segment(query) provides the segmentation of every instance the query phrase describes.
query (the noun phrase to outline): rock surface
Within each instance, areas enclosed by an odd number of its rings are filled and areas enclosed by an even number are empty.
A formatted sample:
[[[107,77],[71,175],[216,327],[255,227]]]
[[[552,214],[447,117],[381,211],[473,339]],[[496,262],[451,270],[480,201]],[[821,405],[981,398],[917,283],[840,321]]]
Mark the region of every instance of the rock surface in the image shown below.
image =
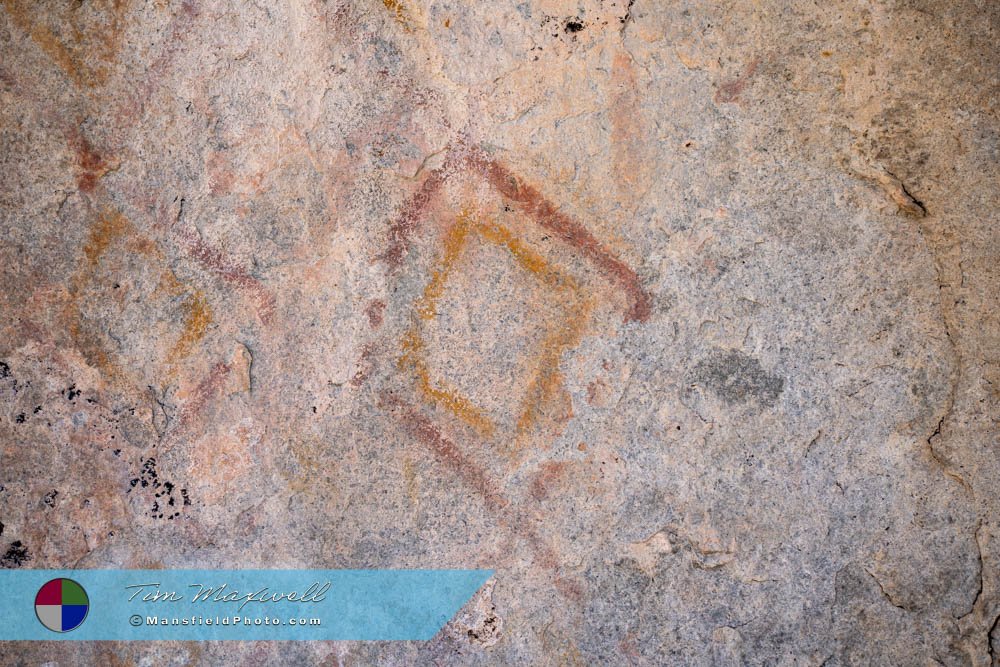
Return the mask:
[[[0,22],[0,564],[4,567],[492,568],[496,577],[428,643],[21,643],[3,647],[0,664],[90,664],[989,665],[1000,661],[1000,363],[998,197],[1000,170],[1000,8],[986,1],[778,2],[300,0],[284,3],[184,0],[1,1]]]

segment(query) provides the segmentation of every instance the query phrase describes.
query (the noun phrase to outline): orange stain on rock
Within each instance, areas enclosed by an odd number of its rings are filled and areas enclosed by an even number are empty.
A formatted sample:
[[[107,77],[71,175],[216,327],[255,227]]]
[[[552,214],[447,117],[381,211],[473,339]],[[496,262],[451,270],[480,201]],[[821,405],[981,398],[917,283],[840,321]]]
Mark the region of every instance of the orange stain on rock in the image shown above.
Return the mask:
[[[27,33],[30,37],[55,64],[61,68],[79,87],[87,84],[86,79],[77,66],[76,60],[70,52],[47,26],[35,24],[32,18],[33,11],[29,3],[16,0],[4,0],[4,6],[16,26]]]
[[[89,25],[82,25],[79,11],[67,2],[61,11],[40,12],[35,2],[24,0],[2,0],[4,7],[16,26],[27,34],[52,61],[80,88],[90,88],[103,85],[109,77],[109,67],[116,59],[121,44],[125,13],[127,9],[125,0],[91,0],[87,16],[95,16],[94,21]],[[46,24],[46,18],[55,25]]]
[[[111,361],[100,338],[84,327],[79,301],[86,286],[90,283],[102,257],[116,240],[127,235],[130,227],[129,223],[118,211],[104,210],[99,215],[91,229],[83,248],[86,265],[76,272],[69,282],[69,299],[64,312],[70,338],[86,359],[111,377],[117,377],[120,373],[120,367]]]
[[[97,222],[91,229],[90,234],[84,248],[84,253],[91,268],[95,267],[104,253],[114,240],[126,234],[130,226],[128,222],[120,212],[106,210],[99,214]]]
[[[551,287],[557,289],[567,289],[578,291],[578,286],[572,278],[547,262],[543,257],[514,236],[510,231],[503,227],[495,224],[481,224],[476,226],[476,230],[482,238],[507,249],[524,270],[535,276]]]
[[[83,246],[83,252],[86,262],[70,280],[70,301],[67,305],[66,315],[69,333],[76,344],[89,359],[113,377],[121,374],[121,368],[110,359],[104,345],[98,337],[86,331],[82,324],[83,317],[80,308],[80,300],[86,287],[95,284],[95,275],[103,262],[108,261],[109,250],[116,244],[122,244],[124,251],[154,259],[161,267],[159,280],[153,294],[164,293],[170,299],[188,294],[184,306],[186,314],[180,335],[167,356],[167,363],[172,367],[192,353],[196,345],[204,336],[212,320],[212,312],[202,291],[190,288],[179,282],[167,265],[166,259],[152,240],[144,236],[117,210],[105,209],[99,213]],[[171,368],[170,375],[177,371]]]
[[[495,429],[493,422],[469,400],[461,396],[451,387],[442,381],[432,382],[425,358],[426,350],[419,324],[415,324],[404,335],[401,346],[403,353],[399,361],[400,367],[411,370],[415,375],[419,391],[432,402],[444,408],[485,436],[492,435]],[[416,306],[419,319],[426,322],[437,316],[437,303],[442,295],[449,276],[465,244],[471,228],[469,220],[463,213],[445,236],[443,257],[439,267],[434,272]]]
[[[212,313],[203,294],[200,290],[195,290],[185,303],[187,314],[181,335],[168,357],[171,362],[175,362],[188,356],[192,351],[196,343],[202,339],[207,331],[208,327],[212,322]]]
[[[409,30],[411,26],[406,14],[406,9],[403,3],[399,0],[382,0],[385,7],[403,27]]]
[[[528,386],[528,390],[522,404],[522,412],[517,424],[519,433],[526,433],[535,423],[544,407],[550,403],[558,390],[563,386],[564,378],[559,369],[563,353],[579,344],[593,306],[591,300],[585,298],[577,291],[575,300],[571,298],[568,318],[564,324],[550,332],[543,342],[538,357],[537,369]]]
[[[566,350],[578,344],[592,309],[591,301],[584,296],[577,282],[518,239],[506,228],[494,222],[482,223],[474,221],[467,211],[463,211],[445,235],[442,258],[415,307],[420,322],[432,321],[437,315],[437,304],[472,233],[486,241],[506,249],[521,268],[541,281],[557,294],[566,306],[566,319],[548,333],[536,353],[535,369],[520,407],[517,428],[519,435],[528,432],[563,381],[559,368],[562,355]],[[404,334],[401,345],[403,353],[399,365],[414,373],[419,391],[432,402],[444,408],[486,437],[493,436],[497,427],[473,401],[460,395],[442,380],[432,382],[425,358],[427,352],[419,321]]]
[[[470,401],[462,397],[451,387],[442,381],[431,382],[430,372],[424,359],[425,347],[420,333],[412,330],[404,336],[402,346],[403,354],[399,362],[401,367],[411,370],[416,376],[417,387],[424,397],[446,409],[454,415],[477,430],[483,436],[491,436],[495,430],[495,425],[485,414]]]

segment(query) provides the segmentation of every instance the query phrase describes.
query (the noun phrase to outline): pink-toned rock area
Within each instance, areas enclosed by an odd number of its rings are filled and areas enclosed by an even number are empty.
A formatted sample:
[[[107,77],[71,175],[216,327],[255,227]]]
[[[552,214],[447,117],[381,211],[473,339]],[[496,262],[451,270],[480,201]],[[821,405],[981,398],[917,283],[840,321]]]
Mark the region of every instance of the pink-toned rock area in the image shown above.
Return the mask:
[[[1000,665],[1000,215],[1000,6],[988,0],[795,1],[407,0],[0,0],[0,567],[13,568],[487,568],[496,574],[429,642],[25,642],[0,645],[1,665]]]

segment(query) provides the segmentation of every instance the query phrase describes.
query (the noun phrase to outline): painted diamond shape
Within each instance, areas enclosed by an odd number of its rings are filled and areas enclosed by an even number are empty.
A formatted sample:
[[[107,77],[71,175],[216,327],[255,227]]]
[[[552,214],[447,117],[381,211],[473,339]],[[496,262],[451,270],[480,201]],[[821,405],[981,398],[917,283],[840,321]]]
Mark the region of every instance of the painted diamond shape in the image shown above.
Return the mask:
[[[625,321],[643,321],[649,316],[650,300],[634,271],[597,240],[582,224],[560,210],[532,187],[482,150],[461,146],[452,150],[443,167],[431,172],[390,229],[390,245],[383,257],[395,269],[403,264],[413,236],[422,226],[438,231],[440,248],[423,290],[414,303],[412,323],[401,339],[399,367],[410,375],[421,401],[445,411],[486,439],[501,435],[519,437],[530,434],[562,389],[563,381],[559,367],[564,353],[578,345],[595,308],[613,306],[623,311]],[[534,312],[523,313],[524,319],[544,320],[534,341],[522,336],[505,343],[514,348],[527,348],[523,363],[496,364],[488,370],[502,375],[517,367],[521,375],[505,385],[524,387],[523,391],[476,391],[486,386],[505,386],[503,382],[470,382],[465,379],[467,375],[476,376],[481,359],[473,358],[463,371],[442,374],[441,368],[455,368],[455,363],[434,363],[434,359],[448,359],[451,345],[434,344],[433,329],[449,328],[440,322],[448,315],[441,310],[449,290],[483,267],[469,260],[476,245],[500,251],[516,272],[534,282],[555,315],[545,318]],[[465,304],[466,308],[478,308],[482,318],[504,308],[499,304]],[[455,191],[466,199],[460,207],[453,204]]]

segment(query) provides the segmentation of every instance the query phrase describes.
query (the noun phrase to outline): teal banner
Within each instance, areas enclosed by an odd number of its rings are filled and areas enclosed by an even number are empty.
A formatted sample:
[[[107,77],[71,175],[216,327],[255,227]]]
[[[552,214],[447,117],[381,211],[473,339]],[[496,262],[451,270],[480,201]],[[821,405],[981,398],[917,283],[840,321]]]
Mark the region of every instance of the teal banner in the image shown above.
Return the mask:
[[[493,574],[486,570],[0,570],[0,640],[429,640]]]

